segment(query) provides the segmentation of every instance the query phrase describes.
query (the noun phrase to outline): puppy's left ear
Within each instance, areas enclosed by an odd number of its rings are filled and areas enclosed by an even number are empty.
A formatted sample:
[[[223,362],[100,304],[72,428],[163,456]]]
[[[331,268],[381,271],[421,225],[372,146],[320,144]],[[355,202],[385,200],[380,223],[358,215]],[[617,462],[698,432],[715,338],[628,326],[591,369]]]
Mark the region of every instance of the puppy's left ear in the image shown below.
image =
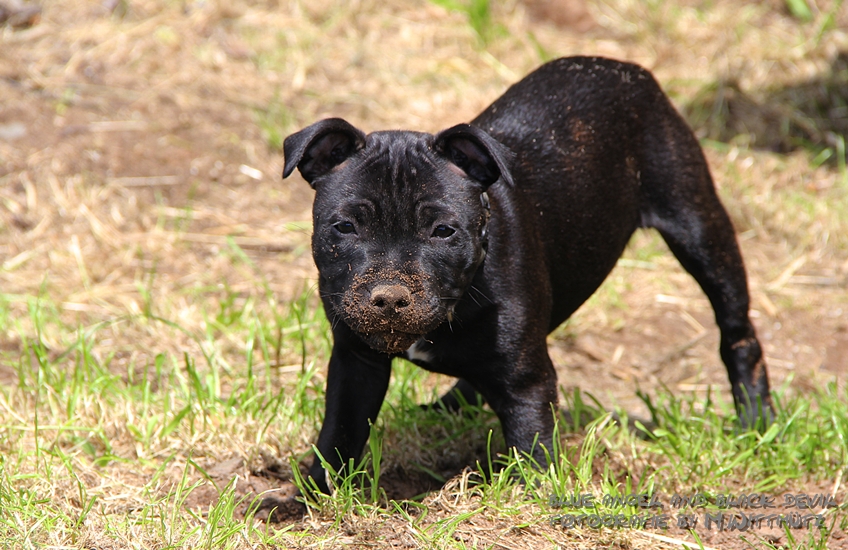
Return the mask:
[[[486,187],[501,179],[509,185],[513,184],[510,168],[514,155],[512,151],[481,129],[468,124],[460,124],[436,134],[434,141],[434,149],[441,154],[471,178],[477,181]]]

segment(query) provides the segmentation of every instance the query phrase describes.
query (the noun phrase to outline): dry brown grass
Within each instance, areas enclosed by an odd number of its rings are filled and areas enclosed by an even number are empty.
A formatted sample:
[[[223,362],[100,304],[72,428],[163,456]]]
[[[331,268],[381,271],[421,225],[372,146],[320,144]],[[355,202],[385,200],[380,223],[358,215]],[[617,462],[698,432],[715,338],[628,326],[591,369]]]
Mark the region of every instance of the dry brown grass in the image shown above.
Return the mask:
[[[848,51],[848,9],[835,0],[819,2],[812,23],[802,24],[785,13],[781,2],[641,2],[633,0],[586,1],[594,26],[585,32],[530,18],[525,3],[509,0],[493,6],[495,30],[485,49],[463,15],[425,2],[406,1],[121,2],[113,12],[94,2],[58,0],[45,4],[41,21],[27,29],[0,28],[0,129],[22,124],[25,136],[0,141],[0,307],[8,320],[0,336],[0,382],[12,388],[18,377],[25,342],[39,338],[57,361],[72,368],[73,358],[61,359],[81,327],[106,322],[91,353],[117,373],[143,373],[161,353],[169,357],[215,355],[227,371],[238,372],[245,359],[244,338],[208,323],[225,301],[268,317],[315,283],[309,249],[310,189],[297,177],[281,181],[282,155],[268,143],[323,116],[343,116],[367,131],[400,127],[432,131],[469,119],[546,56],[597,54],[635,61],[651,69],[681,108],[716,82],[732,82],[759,102],[778,91],[826,76],[838,54]],[[810,154],[801,150],[788,156],[746,148],[745,141],[706,150],[718,185],[740,233],[752,288],[755,321],[764,340],[774,386],[792,377],[798,392],[831,379],[843,383],[848,367],[848,186],[835,163],[812,167]],[[660,382],[683,391],[726,390],[725,373],[717,355],[717,338],[707,300],[651,235],[635,239],[648,252],[631,251],[598,295],[550,343],[563,386],[583,388],[639,414],[633,383],[649,389]],[[118,456],[142,460],[141,472],[128,472],[120,463],[98,468],[79,462],[89,490],[104,496],[102,514],[127,512],[146,498],[159,467],[165,468],[159,490],[178,479],[190,454],[211,464],[234,455],[259,464],[263,455],[284,456],[305,451],[315,434],[287,417],[276,430],[241,421],[188,435],[180,432],[140,449],[125,427],[138,411],[120,412],[91,400],[84,409]],[[514,530],[515,521],[480,517],[460,529],[466,543],[530,549],[562,535],[538,526]],[[63,413],[11,389],[2,414],[30,425],[37,409],[60,425]],[[291,384],[299,372],[300,350],[291,345],[278,353],[275,384]],[[72,478],[35,491],[76,511]],[[435,518],[473,506],[444,500],[459,498],[450,488],[428,500]],[[102,524],[95,515],[82,532],[82,544],[107,544]],[[634,533],[616,543],[624,547],[658,547],[659,542]],[[9,448],[35,449],[34,432],[7,441]],[[395,516],[366,522],[370,530],[392,530]],[[40,299],[43,319],[39,335],[31,313]],[[149,320],[149,313],[179,324],[182,330]],[[414,539],[399,531],[400,547],[414,545]],[[44,542],[71,544],[61,534]],[[834,25],[823,26],[833,10]]]

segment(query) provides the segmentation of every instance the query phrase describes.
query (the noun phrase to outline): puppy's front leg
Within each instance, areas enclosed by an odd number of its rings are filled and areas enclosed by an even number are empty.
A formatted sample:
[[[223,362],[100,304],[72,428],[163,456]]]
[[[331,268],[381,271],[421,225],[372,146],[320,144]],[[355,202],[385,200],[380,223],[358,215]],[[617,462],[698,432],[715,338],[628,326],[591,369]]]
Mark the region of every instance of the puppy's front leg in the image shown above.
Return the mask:
[[[527,352],[508,359],[503,362],[503,376],[490,376],[487,380],[480,380],[478,389],[498,416],[502,426],[507,447],[516,449],[520,452],[530,454],[543,468],[546,464],[546,452],[553,453],[554,411],[558,411],[557,400],[557,375],[545,347],[540,347],[534,352]]]
[[[336,333],[336,341],[329,364],[326,394],[326,412],[316,448],[337,473],[352,459],[358,459],[370,432],[369,423],[375,422],[388,387],[391,369],[391,359],[388,355],[376,352],[355,342],[339,342],[342,336]],[[309,473],[321,491],[329,493],[329,479],[320,459],[316,455]],[[356,337],[348,336],[350,340]]]

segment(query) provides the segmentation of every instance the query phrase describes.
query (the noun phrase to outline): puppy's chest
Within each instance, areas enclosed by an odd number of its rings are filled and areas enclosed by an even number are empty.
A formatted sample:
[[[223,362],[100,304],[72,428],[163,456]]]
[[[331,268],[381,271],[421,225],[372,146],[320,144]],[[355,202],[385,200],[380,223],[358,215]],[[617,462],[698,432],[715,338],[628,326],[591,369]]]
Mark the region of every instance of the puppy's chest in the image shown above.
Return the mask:
[[[411,346],[404,354],[404,358],[424,368],[428,368],[428,366],[434,362],[435,356],[433,352],[432,345],[427,342],[424,338],[421,338]]]
[[[437,336],[427,335],[414,343],[402,356],[404,358],[429,371],[456,377],[462,377],[464,373],[456,366],[462,362],[457,362],[455,355],[456,349],[450,346],[445,342],[440,340]]]
[[[441,328],[421,338],[400,356],[429,371],[459,378],[464,378],[490,359],[490,350],[483,350],[473,341],[469,341],[464,338],[457,338],[449,331],[442,331]]]

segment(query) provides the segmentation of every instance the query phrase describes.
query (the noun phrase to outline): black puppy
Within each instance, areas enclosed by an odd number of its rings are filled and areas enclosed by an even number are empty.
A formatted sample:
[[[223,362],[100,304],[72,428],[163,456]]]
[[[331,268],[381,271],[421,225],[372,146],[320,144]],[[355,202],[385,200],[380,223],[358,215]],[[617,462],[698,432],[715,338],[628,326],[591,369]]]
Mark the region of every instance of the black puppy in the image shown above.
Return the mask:
[[[388,386],[392,357],[403,355],[422,367],[461,379],[441,402],[451,409],[458,405],[457,394],[473,403],[478,392],[499,416],[507,445],[544,459],[539,443],[551,449],[553,420],[551,405],[557,402],[557,377],[546,348],[546,335],[564,321],[603,283],[637,227],[657,228],[674,254],[709,297],[721,334],[720,354],[726,364],[738,412],[745,425],[772,417],[766,364],[748,314],[749,298],[744,267],[729,218],[718,199],[699,143],[648,72],[638,66],[600,58],[576,57],[549,62],[515,85],[470,124],[460,124],[435,135],[404,131],[364,133],[339,118],[320,121],[285,139],[285,178],[297,168],[315,190],[313,252],[319,272],[320,295],[333,328],[334,345],[328,371],[326,414],[316,448],[336,470],[361,453]],[[309,473],[320,488],[329,491],[326,473],[317,457]]]

